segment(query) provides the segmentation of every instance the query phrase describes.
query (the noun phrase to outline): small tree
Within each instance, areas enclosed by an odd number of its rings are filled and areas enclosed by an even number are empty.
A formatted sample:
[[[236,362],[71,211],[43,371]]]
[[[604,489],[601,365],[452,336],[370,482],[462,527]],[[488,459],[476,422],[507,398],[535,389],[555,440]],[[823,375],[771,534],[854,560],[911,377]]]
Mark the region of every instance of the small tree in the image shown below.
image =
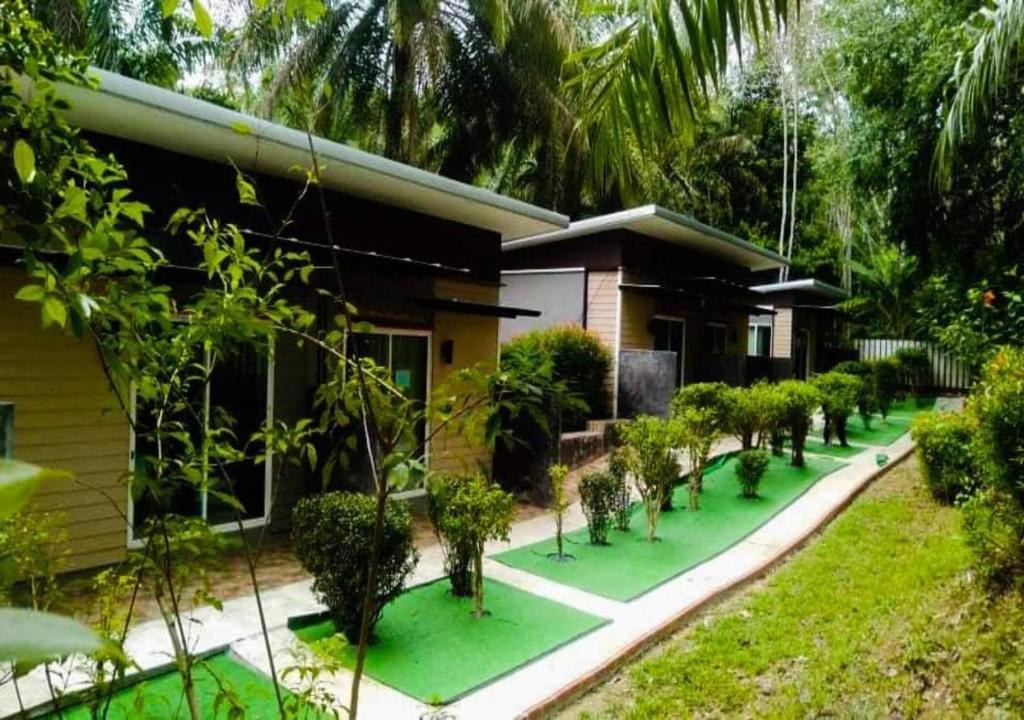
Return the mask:
[[[579,487],[583,510],[588,522],[588,531],[590,543],[594,545],[602,545],[607,544],[608,531],[611,525],[619,490],[619,480],[609,471],[599,471],[585,474],[581,479]]]
[[[784,425],[789,429],[791,440],[791,464],[796,467],[804,467],[804,448],[807,436],[811,427],[814,412],[821,400],[818,390],[810,384],[802,381],[794,380],[789,380],[779,383],[778,388],[782,402]]]
[[[730,397],[726,404],[729,412],[728,431],[739,439],[743,450],[747,450],[755,447],[754,438],[757,435],[757,447],[764,447],[780,423],[781,413],[781,406],[776,386],[763,381],[758,381],[748,388],[736,387],[729,389]]]
[[[865,429],[870,429],[871,416],[877,407],[877,399],[874,392],[873,371],[870,363],[858,361],[846,361],[836,365],[833,371],[844,373],[857,378],[860,381],[856,399],[857,412],[860,416]]]
[[[319,598],[329,609],[336,625],[350,643],[355,644],[360,641],[365,589],[373,542],[376,510],[375,498],[361,493],[333,492],[301,499],[294,508],[292,538],[296,555],[302,565],[314,578],[313,588]],[[397,502],[388,502],[385,509],[383,540],[375,580],[370,628],[376,624],[385,605],[400,594],[418,559],[414,547],[409,513],[405,505]]]
[[[763,450],[745,450],[738,454],[736,462],[736,474],[741,486],[741,493],[744,498],[755,498],[762,478],[769,462],[769,454]]]
[[[871,363],[872,373],[871,381],[873,385],[873,391],[877,406],[884,422],[887,421],[888,414],[897,392],[899,380],[899,366],[897,362],[889,357]]]
[[[619,531],[629,531],[632,514],[632,499],[630,486],[628,480],[628,470],[625,453],[619,449],[615,449],[609,454],[608,470],[616,482],[616,491],[613,504],[614,524]]]
[[[568,496],[564,485],[569,471],[568,465],[556,464],[549,467],[549,475],[552,485],[553,509],[555,514],[556,528],[557,559],[562,561],[565,557],[563,550],[563,530],[564,514],[569,506]]]
[[[839,440],[842,447],[848,447],[846,429],[848,417],[854,411],[863,382],[858,377],[838,372],[830,372],[816,376],[813,382],[819,393],[825,424],[823,434],[825,445],[831,445],[833,433]]]
[[[670,421],[651,416],[640,416],[623,428],[622,433],[626,444],[623,450],[625,461],[644,506],[647,522],[647,540],[653,543],[656,539],[656,529],[663,504],[665,492],[679,476],[679,465],[674,452],[675,445],[679,437],[678,428]]]
[[[473,595],[472,569],[473,557],[472,548],[447,532],[446,518],[451,502],[460,482],[460,477],[442,473],[438,473],[431,476],[427,485],[427,513],[442,551],[444,562],[444,570],[450,581],[452,594],[457,597],[469,597]]]
[[[441,532],[453,546],[467,549],[472,559],[472,593],[474,598],[475,616],[480,619],[484,616],[483,555],[486,542],[493,540],[507,540],[515,514],[515,498],[480,475],[454,478],[450,483],[451,491],[439,516]]]
[[[734,412],[733,406],[734,396],[731,388],[723,383],[698,383],[681,388],[672,401],[672,414],[679,443],[686,449],[690,463],[690,510],[699,509],[699,494],[702,490],[704,472],[714,445],[729,428]]]

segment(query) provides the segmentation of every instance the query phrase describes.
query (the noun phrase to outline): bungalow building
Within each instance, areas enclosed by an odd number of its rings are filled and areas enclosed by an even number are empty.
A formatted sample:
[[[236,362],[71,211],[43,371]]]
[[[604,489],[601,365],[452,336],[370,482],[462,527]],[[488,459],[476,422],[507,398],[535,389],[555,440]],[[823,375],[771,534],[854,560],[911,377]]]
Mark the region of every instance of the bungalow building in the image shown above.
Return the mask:
[[[753,285],[752,289],[765,297],[761,304],[765,312],[750,317],[748,332],[748,360],[763,376],[777,379],[787,377],[806,379],[812,374],[827,371],[840,359],[837,348],[841,326],[837,304],[847,299],[849,294],[846,290],[813,278]]]
[[[649,205],[571,223],[568,228],[504,241],[501,302],[512,305],[525,304],[542,312],[540,316],[502,319],[502,342],[533,328],[575,322],[597,334],[612,351],[614,360],[607,382],[613,417],[627,417],[644,412],[664,413],[677,387],[697,381],[723,381],[736,385],[746,383],[748,317],[766,312],[757,307],[765,297],[749,287],[759,271],[776,270],[788,264],[781,255],[665,208]]]
[[[456,369],[497,362],[499,319],[532,313],[499,302],[501,243],[568,227],[568,217],[320,138],[311,140],[323,170],[330,220],[352,302],[376,330],[357,337],[364,351],[391,370],[396,382],[420,400]],[[125,517],[141,520],[147,509],[133,504],[125,479],[136,463],[136,439],[108,385],[92,344],[40,326],[38,308],[13,298],[26,281],[18,246],[0,248],[0,451],[23,460],[70,471],[74,479],[48,482],[36,494],[34,509],[65,513],[74,569],[116,562],[138,541]],[[113,152],[126,168],[134,197],[152,206],[146,232],[172,262],[166,280],[184,293],[204,282],[186,248],[159,234],[171,212],[179,207],[205,207],[211,215],[239,225],[253,246],[268,246],[270,229],[261,210],[239,205],[233,164],[249,173],[271,215],[282,218],[299,197],[310,158],[307,134],[97,69],[99,88],[62,87],[71,107],[67,116],[101,152]],[[211,381],[210,394],[235,414],[240,432],[256,429],[266,418],[296,419],[310,415],[313,394],[328,361],[312,346],[279,337],[271,360],[243,356],[226,359]],[[279,488],[271,488],[274,475],[269,464],[237,468],[248,527],[288,518],[293,501],[320,484],[303,471],[289,471]],[[310,252],[317,267],[312,284],[334,289],[317,196],[311,192],[298,200],[284,243]],[[474,467],[487,451],[439,434],[430,441],[426,460],[435,470]],[[210,498],[192,496],[178,500],[174,510],[206,516],[217,527],[232,528],[230,511]],[[296,287],[296,297],[326,320],[336,311],[312,288]]]

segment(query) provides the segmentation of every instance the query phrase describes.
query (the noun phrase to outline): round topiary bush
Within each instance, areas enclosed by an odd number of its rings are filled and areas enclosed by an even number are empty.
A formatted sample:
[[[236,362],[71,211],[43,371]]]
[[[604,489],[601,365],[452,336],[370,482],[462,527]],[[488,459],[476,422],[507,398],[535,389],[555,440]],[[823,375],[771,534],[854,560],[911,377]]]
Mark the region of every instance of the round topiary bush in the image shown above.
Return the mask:
[[[923,476],[931,494],[940,502],[951,503],[972,484],[975,474],[971,443],[975,429],[971,420],[966,414],[950,412],[925,412],[915,417],[911,431]]]
[[[782,425],[788,429],[791,441],[791,464],[796,467],[804,467],[804,448],[807,436],[811,427],[813,414],[816,408],[821,402],[821,396],[816,387],[807,382],[796,380],[787,380],[778,384],[778,389],[781,399],[780,403],[781,407]]]
[[[333,492],[301,499],[294,508],[292,537],[294,551],[303,568],[314,577],[313,589],[318,599],[328,607],[336,626],[350,643],[358,643],[362,611],[375,524],[375,498],[361,493]],[[384,518],[384,539],[377,575],[371,629],[375,626],[385,605],[400,594],[418,559],[414,548],[410,516],[404,504],[392,501],[387,506]]]
[[[742,497],[753,498],[757,497],[760,483],[769,463],[769,455],[767,451],[761,450],[744,450],[737,455],[736,466],[736,475],[740,483]]]
[[[616,508],[620,486],[619,480],[609,471],[598,471],[584,474],[580,481],[579,488],[583,510],[588,522],[589,542],[594,545],[605,545]]]
[[[825,423],[823,438],[826,445],[830,445],[834,434],[838,438],[842,447],[848,447],[846,432],[848,418],[856,408],[864,383],[862,379],[856,376],[840,372],[832,371],[814,377],[812,382],[819,392]]]

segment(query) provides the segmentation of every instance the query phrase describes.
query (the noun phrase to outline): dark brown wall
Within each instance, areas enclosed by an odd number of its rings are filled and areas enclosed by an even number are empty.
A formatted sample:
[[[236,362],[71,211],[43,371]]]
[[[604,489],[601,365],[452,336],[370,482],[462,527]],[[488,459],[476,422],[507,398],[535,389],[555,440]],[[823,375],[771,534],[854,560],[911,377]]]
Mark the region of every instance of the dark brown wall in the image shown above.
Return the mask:
[[[261,198],[274,221],[273,226],[262,209],[239,204],[235,181],[235,171],[232,167],[102,135],[89,134],[89,138],[101,152],[112,152],[126,168],[135,197],[149,205],[154,211],[147,224],[150,234],[163,227],[171,213],[179,207],[205,207],[209,213],[221,219],[258,232],[274,232],[302,191],[303,183],[271,176],[251,174]],[[341,246],[471,269],[478,278],[497,281],[500,268],[500,238],[498,234],[433,217],[339,193],[328,192],[329,211],[336,243]],[[317,195],[311,190],[297,203],[293,222],[285,234],[304,240],[322,243],[324,234]],[[187,243],[170,243],[162,243],[171,256],[185,264],[189,260]]]

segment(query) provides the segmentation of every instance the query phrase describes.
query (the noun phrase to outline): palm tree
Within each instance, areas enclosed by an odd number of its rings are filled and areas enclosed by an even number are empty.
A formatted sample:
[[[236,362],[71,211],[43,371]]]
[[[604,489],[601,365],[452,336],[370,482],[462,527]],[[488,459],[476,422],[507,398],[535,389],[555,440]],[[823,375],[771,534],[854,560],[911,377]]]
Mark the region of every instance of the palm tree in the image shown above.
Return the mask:
[[[138,3],[127,0],[32,0],[28,5],[33,15],[44,23],[67,48],[85,54],[95,66],[164,87],[173,87],[184,73],[197,67],[213,53],[218,39],[203,37],[192,18],[182,11],[165,14],[162,0],[144,0]]]
[[[948,185],[952,166],[958,146],[972,137],[989,114],[1001,91],[1005,89],[1010,81],[1024,37],[1024,0],[995,0],[992,6],[984,5],[966,25],[975,40],[969,51],[958,56],[953,77],[957,89],[946,112],[945,123],[936,148],[934,169],[941,184]]]
[[[752,3],[735,0],[587,0],[585,16],[599,28],[600,40],[578,54],[576,73],[565,82],[583,118],[593,180],[597,186],[638,182],[634,154],[648,154],[668,137],[692,134],[698,105],[705,100],[727,68],[731,49],[735,49],[742,58],[741,45],[745,33],[756,40],[768,33],[774,21],[782,24],[788,12],[788,0]]]
[[[908,254],[894,244],[882,242],[869,244],[862,262],[852,262],[852,270],[857,282],[856,295],[844,304],[846,310],[869,326],[869,330],[884,337],[908,340],[916,314],[911,301],[916,286],[918,262],[915,256]]]

